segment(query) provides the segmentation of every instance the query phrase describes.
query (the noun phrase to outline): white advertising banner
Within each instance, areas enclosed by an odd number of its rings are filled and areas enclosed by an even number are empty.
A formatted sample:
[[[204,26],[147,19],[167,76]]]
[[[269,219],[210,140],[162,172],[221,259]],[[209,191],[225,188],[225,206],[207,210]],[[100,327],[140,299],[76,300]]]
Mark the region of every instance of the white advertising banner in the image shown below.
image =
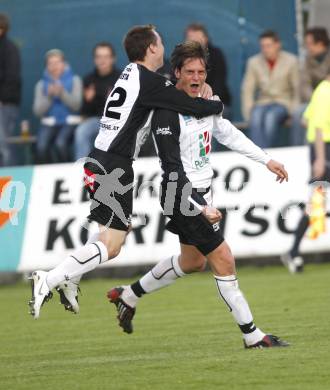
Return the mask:
[[[215,174],[213,185],[213,195],[214,205],[221,209],[223,216],[222,225],[223,233],[235,256],[240,257],[258,257],[276,255],[286,252],[292,243],[293,235],[302,212],[300,204],[308,201],[310,189],[307,184],[310,172],[308,149],[304,147],[268,150],[273,158],[284,163],[289,173],[289,182],[280,184],[275,181],[275,176],[264,166],[256,163],[236,153],[229,152],[212,154],[211,159]],[[34,167],[19,271],[28,271],[39,268],[48,269],[53,267],[64,259],[71,251],[84,243],[93,228],[86,230],[86,217],[89,213],[89,201],[83,188],[82,167],[77,164],[59,164]],[[158,186],[160,179],[160,170],[157,158],[140,158],[134,164],[135,177],[134,198],[133,230],[128,236],[126,242],[119,256],[106,265],[121,266],[155,263],[163,258],[179,252],[179,245],[177,237],[165,230],[165,221],[158,200]],[[314,240],[305,239],[302,244],[302,252],[329,251],[330,247],[329,233],[330,229],[329,218],[327,218],[327,233]]]

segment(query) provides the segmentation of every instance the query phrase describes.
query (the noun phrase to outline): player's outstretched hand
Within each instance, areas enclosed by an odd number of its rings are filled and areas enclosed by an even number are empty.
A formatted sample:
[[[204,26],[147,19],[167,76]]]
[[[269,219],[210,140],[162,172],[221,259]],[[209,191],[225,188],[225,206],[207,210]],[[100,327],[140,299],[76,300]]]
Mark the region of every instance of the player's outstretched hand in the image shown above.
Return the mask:
[[[218,222],[222,219],[222,215],[220,211],[214,207],[209,206],[205,206],[202,212],[211,224],[214,224]]]
[[[213,91],[210,85],[206,83],[204,83],[201,88],[200,92],[200,96],[205,99],[210,99],[213,95]]]
[[[267,168],[272,172],[277,175],[276,180],[277,182],[278,180],[281,184],[284,180],[287,181],[288,181],[288,173],[284,167],[284,165],[276,161],[271,159],[267,164]]]

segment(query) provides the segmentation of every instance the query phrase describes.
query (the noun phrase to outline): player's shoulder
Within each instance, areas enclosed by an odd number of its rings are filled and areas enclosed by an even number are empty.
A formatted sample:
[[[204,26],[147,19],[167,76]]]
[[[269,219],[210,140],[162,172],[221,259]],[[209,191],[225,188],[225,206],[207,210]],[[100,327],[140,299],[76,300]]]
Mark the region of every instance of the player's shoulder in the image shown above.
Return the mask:
[[[176,112],[171,110],[160,108],[158,108],[154,110],[152,118],[152,125],[154,126],[160,124],[178,124],[179,122],[179,114]]]
[[[153,83],[154,83],[166,86],[173,85],[173,83],[165,77],[162,75],[156,72],[152,71],[148,69],[144,66],[139,64],[136,64],[138,70],[140,74],[140,80],[145,82],[146,84]]]
[[[167,109],[163,108],[158,108],[154,109],[153,117],[161,117],[170,118],[174,118],[178,119],[180,114],[179,113],[172,110]]]

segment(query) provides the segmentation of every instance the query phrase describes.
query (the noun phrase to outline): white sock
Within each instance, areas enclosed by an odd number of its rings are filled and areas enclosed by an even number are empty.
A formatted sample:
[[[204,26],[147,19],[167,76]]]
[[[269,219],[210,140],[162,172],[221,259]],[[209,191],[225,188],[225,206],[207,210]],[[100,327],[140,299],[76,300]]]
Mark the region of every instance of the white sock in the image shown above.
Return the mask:
[[[256,327],[253,321],[253,317],[248,304],[244,296],[239,287],[236,275],[224,276],[214,276],[220,297],[224,300],[236,321],[241,330],[243,334],[243,337],[248,345],[254,344],[262,339],[265,335],[260,329]]]
[[[85,246],[89,245],[89,244],[97,242],[99,239],[99,232],[95,233],[90,236],[85,244]],[[73,277],[70,279],[73,284],[79,285],[81,279],[83,275],[84,274],[82,274],[75,277]]]
[[[136,296],[132,289],[130,285],[126,285],[128,286],[122,286],[124,287],[124,291],[122,293],[121,297],[129,306],[134,308],[137,304],[137,302],[139,298],[140,297]]]
[[[171,284],[177,279],[186,275],[182,270],[179,264],[179,256],[176,255],[161,261],[157,264],[145,275],[139,280],[141,286],[146,293],[149,293],[155,291]]]
[[[56,267],[47,274],[47,283],[50,290],[51,290],[64,280],[72,280],[96,268],[100,264],[108,260],[108,252],[106,246],[100,241],[83,246],[75,251]]]
[[[178,278],[186,275],[182,270],[179,264],[179,256],[175,255],[171,257],[161,261],[154,266],[151,271],[150,271],[137,281],[130,286],[124,286],[125,288],[122,297],[125,302],[132,307],[135,307],[139,299],[143,294],[152,292],[158,290],[171,284],[175,282]]]

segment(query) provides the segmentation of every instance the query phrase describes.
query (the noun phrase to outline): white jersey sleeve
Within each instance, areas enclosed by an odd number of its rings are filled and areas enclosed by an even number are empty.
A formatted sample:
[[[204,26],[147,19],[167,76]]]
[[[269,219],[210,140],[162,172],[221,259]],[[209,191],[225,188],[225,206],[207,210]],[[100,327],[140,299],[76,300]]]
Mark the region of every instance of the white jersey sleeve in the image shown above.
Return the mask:
[[[136,145],[134,154],[133,159],[137,159],[138,156],[142,147],[146,141],[150,133],[151,129],[151,121],[154,111],[155,110],[152,110],[149,115],[146,122],[138,132],[137,134]]]
[[[239,130],[228,120],[221,117],[222,116],[216,115],[218,116],[213,116],[214,120],[214,124],[213,135],[217,140],[220,143],[232,150],[240,153],[253,160],[261,163],[266,165],[271,159],[271,157],[259,147],[255,144]]]

